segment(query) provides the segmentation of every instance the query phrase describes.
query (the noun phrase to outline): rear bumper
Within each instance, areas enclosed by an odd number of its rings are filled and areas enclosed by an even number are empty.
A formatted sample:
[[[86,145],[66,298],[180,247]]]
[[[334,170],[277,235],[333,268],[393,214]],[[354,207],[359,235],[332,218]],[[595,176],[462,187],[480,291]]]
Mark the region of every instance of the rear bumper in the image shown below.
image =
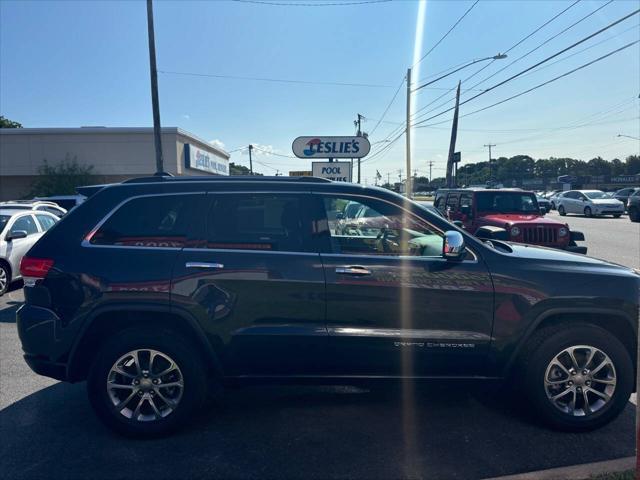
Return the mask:
[[[61,380],[65,380],[67,371],[66,364],[55,360],[59,357],[60,343],[56,339],[56,332],[60,324],[60,318],[50,309],[25,304],[19,308],[16,314],[16,323],[19,337],[23,347],[25,361],[33,371],[39,374]]]
[[[572,245],[565,247],[565,250],[571,252],[575,253],[586,254],[587,252],[587,247],[585,246],[576,246],[578,245],[570,246]]]

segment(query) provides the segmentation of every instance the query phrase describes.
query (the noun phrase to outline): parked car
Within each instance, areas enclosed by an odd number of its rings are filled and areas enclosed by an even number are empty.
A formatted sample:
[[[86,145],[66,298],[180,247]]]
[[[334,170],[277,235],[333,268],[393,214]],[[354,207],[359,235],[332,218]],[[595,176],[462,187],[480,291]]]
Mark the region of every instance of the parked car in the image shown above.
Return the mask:
[[[546,198],[539,194],[536,194],[536,198],[539,206],[545,209],[545,213],[547,213],[552,210],[551,209],[551,202]]]
[[[613,198],[622,202],[626,210],[627,206],[628,198],[636,192],[640,191],[640,187],[632,187],[630,188],[624,188],[617,191],[613,194]]]
[[[6,292],[12,282],[21,279],[19,266],[23,256],[47,230],[53,226],[60,218],[47,212],[11,209],[4,209],[0,204],[0,297]]]
[[[84,195],[75,194],[77,195],[61,195],[46,197],[35,197],[34,200],[37,201],[43,201],[52,202],[66,210],[69,211],[80,204],[83,203],[86,198]]]
[[[540,207],[534,194],[528,191],[508,189],[440,189],[436,194],[434,206],[440,210],[452,221],[462,221],[465,229],[475,235],[484,238],[492,238],[562,249],[579,253],[586,253],[586,246],[578,246],[576,242],[584,240],[584,236],[581,232],[571,231],[568,225],[546,217]]]
[[[630,221],[635,222],[640,222],[640,190],[638,190],[634,193],[628,197],[628,201],[627,205],[629,217]]]
[[[562,217],[568,213],[581,214],[588,217],[603,215],[613,215],[613,217],[618,218],[623,214],[625,209],[624,205],[621,201],[611,198],[606,198],[604,192],[597,190],[572,190],[567,192],[557,199],[557,210]]]
[[[556,191],[556,192],[549,196],[548,199],[551,205],[551,209],[556,211],[557,207],[557,199],[566,193],[565,191]]]
[[[60,218],[66,214],[67,210],[52,202],[46,201],[20,200],[18,201],[14,201],[0,202],[0,209],[9,210],[28,210],[45,211],[54,215]]]
[[[521,389],[519,398],[551,426],[572,431],[598,428],[620,415],[634,389],[640,274],[631,269],[581,255],[496,240],[482,241],[411,201],[388,190],[308,177],[151,177],[102,188],[35,244],[20,264],[25,281],[25,303],[17,312],[17,327],[27,363],[37,373],[69,382],[87,380],[89,399],[99,418],[119,433],[145,437],[159,435],[183,426],[204,402],[208,392],[225,386],[269,381],[293,383],[310,381],[333,384],[403,378],[408,381],[437,378],[484,382],[507,379]],[[357,202],[389,220],[381,235],[336,234],[337,213],[349,202]]]

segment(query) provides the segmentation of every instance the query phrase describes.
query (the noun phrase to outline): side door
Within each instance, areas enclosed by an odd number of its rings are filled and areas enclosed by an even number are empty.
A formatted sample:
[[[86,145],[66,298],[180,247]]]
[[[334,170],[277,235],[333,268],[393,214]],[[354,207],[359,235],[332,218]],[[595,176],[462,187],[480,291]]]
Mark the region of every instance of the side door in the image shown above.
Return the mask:
[[[321,255],[326,277],[327,325],[329,336],[331,371],[340,375],[404,376],[473,375],[482,373],[490,341],[493,317],[493,286],[485,265],[476,253],[469,251],[467,259],[460,262],[449,262],[442,257],[443,231],[421,218],[392,203],[364,196],[316,194],[317,208],[323,210],[327,223],[326,231],[318,233],[325,239]],[[330,220],[346,201],[357,201],[379,213],[375,223],[370,223],[367,231],[355,232],[350,236],[335,235]]]
[[[8,227],[7,232],[14,233],[17,231],[25,231],[28,235],[24,238],[17,238],[7,242],[7,255],[14,277],[18,274],[21,259],[42,234],[38,227],[32,214],[23,214],[14,219],[13,224]]]
[[[182,251],[175,265],[171,289],[174,308],[190,312],[202,326],[219,356],[226,376],[269,376],[308,375],[322,372],[328,339],[325,323],[324,274],[319,254],[311,244],[312,222],[308,214],[309,192],[264,192],[209,192],[206,207],[201,216],[204,229],[202,241],[195,246]]]

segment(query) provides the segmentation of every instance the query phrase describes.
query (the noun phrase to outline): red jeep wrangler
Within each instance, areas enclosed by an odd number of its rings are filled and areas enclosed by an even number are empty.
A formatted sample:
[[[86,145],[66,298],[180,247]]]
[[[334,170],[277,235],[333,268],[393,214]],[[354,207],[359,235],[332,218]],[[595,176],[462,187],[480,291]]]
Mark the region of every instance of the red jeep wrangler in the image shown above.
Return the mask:
[[[481,238],[498,239],[550,247],[586,254],[587,247],[579,246],[575,242],[584,240],[584,235],[580,232],[571,232],[568,225],[545,217],[545,209],[540,207],[534,193],[517,189],[478,189],[441,189],[437,191],[434,206],[439,210],[451,221],[459,221],[466,230]]]

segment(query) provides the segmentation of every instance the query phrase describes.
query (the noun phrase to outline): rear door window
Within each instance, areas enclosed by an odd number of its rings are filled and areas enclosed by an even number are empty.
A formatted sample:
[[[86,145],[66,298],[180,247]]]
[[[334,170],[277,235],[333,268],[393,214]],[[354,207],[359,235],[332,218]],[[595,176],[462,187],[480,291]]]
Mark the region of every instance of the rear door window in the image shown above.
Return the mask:
[[[36,213],[36,217],[43,231],[46,231],[52,227],[56,222],[53,218],[47,215],[37,214]]]
[[[205,195],[191,194],[180,194],[178,195],[157,195],[135,198],[127,202],[105,221],[91,238],[90,243],[96,245],[105,245],[134,247],[179,248],[188,246],[191,214],[197,209],[198,198]]]
[[[311,234],[311,222],[303,211],[304,195],[288,194],[274,194],[244,193],[242,194],[226,194],[210,195],[212,199],[207,216],[207,230],[206,247],[212,249],[250,250],[282,252],[302,252],[309,251],[309,238]]]

